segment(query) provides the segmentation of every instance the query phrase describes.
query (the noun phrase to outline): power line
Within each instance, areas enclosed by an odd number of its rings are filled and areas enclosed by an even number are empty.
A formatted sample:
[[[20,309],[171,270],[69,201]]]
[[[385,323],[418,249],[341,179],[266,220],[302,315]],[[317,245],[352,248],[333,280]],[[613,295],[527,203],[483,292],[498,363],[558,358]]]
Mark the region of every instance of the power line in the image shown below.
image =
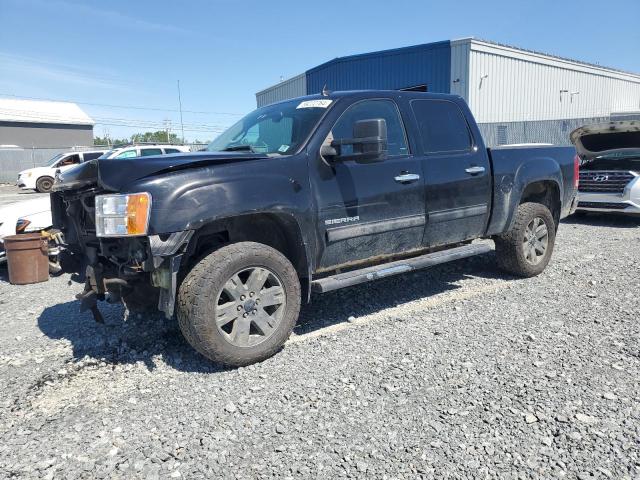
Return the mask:
[[[149,107],[129,105],[121,105],[86,102],[64,99],[57,99],[41,97],[36,97],[22,96],[0,92],[0,96],[9,97],[20,99],[33,100],[74,103],[84,105],[126,109],[155,111],[168,112],[180,112],[176,109],[172,109],[155,107]],[[245,114],[226,112],[205,111],[183,110],[181,111],[184,113],[217,115],[242,116]]]

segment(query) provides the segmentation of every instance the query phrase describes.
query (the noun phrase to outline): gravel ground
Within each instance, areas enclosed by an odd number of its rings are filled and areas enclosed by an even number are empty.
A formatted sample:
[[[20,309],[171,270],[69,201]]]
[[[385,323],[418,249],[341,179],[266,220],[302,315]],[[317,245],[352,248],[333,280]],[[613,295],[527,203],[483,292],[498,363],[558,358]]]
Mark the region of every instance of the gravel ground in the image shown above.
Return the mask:
[[[121,306],[102,306],[107,325],[96,325],[87,314],[79,314],[73,296],[81,288],[61,276],[45,284],[17,287],[0,280],[0,389],[0,476],[4,478],[342,478],[640,478],[640,325],[640,219],[589,217],[562,224],[553,263],[542,276],[524,281],[496,273],[492,254],[313,298],[311,306],[304,307],[299,328],[281,353],[259,365],[233,370],[211,364],[190,350],[173,323],[156,318],[126,318]]]

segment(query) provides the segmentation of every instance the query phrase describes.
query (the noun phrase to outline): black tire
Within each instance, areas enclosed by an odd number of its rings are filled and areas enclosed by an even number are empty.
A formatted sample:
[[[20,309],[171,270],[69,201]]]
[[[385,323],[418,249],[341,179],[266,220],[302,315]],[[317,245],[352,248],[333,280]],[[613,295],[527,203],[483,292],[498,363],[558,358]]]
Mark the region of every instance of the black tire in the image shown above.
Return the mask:
[[[179,288],[176,309],[179,326],[187,342],[208,359],[232,366],[243,366],[258,362],[270,357],[278,351],[289,337],[298,319],[301,299],[300,283],[295,269],[289,260],[277,250],[263,244],[252,242],[239,242],[222,247],[200,260],[185,277]],[[277,290],[278,305],[264,305],[270,301],[266,298],[268,288]],[[265,282],[252,283],[254,271],[259,276],[267,275]],[[261,329],[257,322],[263,323],[263,318],[270,318],[267,329]],[[234,317],[223,325],[219,320],[226,315],[227,319]],[[251,293],[251,285],[261,285]],[[230,282],[235,286],[230,295],[229,288]],[[247,292],[246,296],[239,297],[241,292]],[[265,301],[259,306],[261,295]],[[273,314],[267,311],[274,308]]]
[[[540,274],[549,263],[555,243],[556,227],[552,214],[546,206],[536,203],[522,203],[518,208],[513,226],[511,230],[494,238],[498,264],[500,268],[512,274],[523,277],[531,277]],[[530,239],[529,233],[533,233],[530,228],[537,219],[541,220],[545,225],[547,235],[543,254],[538,255],[542,245],[538,248],[540,238],[537,244],[534,239]],[[535,228],[541,233],[540,226]],[[531,249],[535,250],[531,256]],[[535,259],[531,258],[535,255]]]
[[[54,181],[55,180],[51,177],[47,176],[43,176],[38,179],[36,183],[36,188],[37,192],[42,193],[47,193],[51,191]]]

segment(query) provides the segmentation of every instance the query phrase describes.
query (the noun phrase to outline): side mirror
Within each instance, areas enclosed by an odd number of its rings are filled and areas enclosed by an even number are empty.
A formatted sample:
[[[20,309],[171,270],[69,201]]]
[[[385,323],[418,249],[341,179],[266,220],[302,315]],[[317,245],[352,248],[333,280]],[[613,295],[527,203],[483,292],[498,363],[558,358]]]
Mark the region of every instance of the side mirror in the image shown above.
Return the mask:
[[[337,139],[331,142],[331,145],[323,145],[320,152],[322,156],[330,161],[343,161],[347,160],[364,161],[381,161],[386,158],[388,145],[387,138],[387,129],[386,120],[381,118],[356,121],[353,128],[353,137],[345,139]]]

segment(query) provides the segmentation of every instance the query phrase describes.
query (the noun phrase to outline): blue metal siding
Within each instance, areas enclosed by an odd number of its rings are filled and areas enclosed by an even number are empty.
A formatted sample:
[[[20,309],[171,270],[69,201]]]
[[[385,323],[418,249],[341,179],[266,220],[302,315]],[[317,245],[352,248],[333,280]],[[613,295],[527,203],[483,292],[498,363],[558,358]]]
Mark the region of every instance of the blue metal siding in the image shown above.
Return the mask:
[[[306,72],[306,80],[307,94],[320,93],[325,83],[331,91],[362,89],[399,89],[417,85],[426,84],[429,92],[450,93],[451,76],[451,47],[449,41],[421,45],[339,58],[330,61]]]

